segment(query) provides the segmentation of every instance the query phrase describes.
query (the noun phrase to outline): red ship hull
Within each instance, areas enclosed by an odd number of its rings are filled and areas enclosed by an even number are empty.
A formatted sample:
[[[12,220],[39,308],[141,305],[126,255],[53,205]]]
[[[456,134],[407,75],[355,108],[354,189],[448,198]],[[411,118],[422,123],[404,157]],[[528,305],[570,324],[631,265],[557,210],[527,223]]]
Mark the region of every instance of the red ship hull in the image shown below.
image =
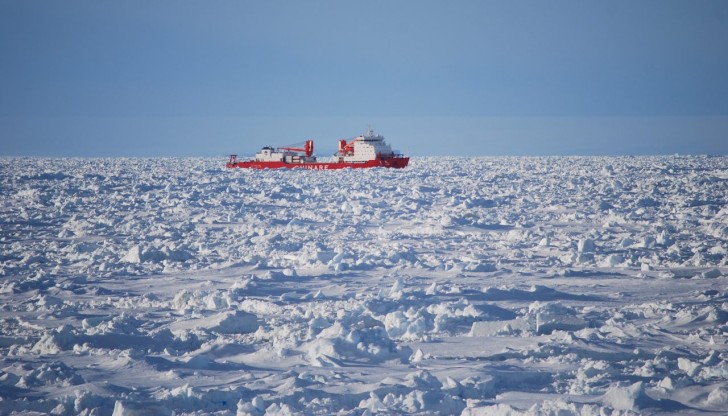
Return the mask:
[[[404,168],[408,165],[409,157],[393,157],[389,158],[379,158],[363,162],[324,162],[302,163],[289,163],[281,161],[239,161],[227,163],[226,168],[232,168],[263,169],[297,169],[320,170],[332,170],[348,168],[372,168],[376,167],[393,168]]]

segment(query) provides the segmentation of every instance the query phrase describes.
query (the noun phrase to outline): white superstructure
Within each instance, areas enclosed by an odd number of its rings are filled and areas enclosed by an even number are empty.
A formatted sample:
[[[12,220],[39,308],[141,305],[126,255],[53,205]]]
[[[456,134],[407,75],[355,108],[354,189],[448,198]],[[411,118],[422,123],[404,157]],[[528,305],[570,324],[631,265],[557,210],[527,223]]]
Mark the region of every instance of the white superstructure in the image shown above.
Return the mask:
[[[288,150],[276,149],[270,146],[266,146],[256,153],[256,158],[254,159],[258,162],[274,162],[297,163],[315,163],[317,157],[301,155],[296,152]]]
[[[365,134],[357,137],[346,145],[345,153],[343,157],[343,162],[363,162],[372,160],[383,157],[392,157],[394,153],[389,144],[385,143],[383,136],[376,134],[370,129]]]
[[[259,152],[256,153],[256,161],[270,162],[271,161],[282,161],[284,157],[288,153],[293,154],[293,152],[283,152],[277,151],[271,147],[267,146],[262,148]]]

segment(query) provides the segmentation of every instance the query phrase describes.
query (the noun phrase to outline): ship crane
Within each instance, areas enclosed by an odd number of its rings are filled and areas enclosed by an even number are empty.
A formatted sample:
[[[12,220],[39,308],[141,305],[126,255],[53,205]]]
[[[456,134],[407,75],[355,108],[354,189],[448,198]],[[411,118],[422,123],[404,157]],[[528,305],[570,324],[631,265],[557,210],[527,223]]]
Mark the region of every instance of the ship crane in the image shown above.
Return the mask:
[[[343,139],[339,139],[339,146],[338,155],[343,156],[349,156],[353,155],[354,151],[354,146],[355,142],[359,140],[359,137],[352,139],[351,141],[347,143],[347,140]]]
[[[305,143],[303,148],[295,147],[281,147],[278,149],[282,150],[298,152],[304,152],[307,158],[308,157],[312,157],[314,148],[313,144],[313,140],[307,140]]]

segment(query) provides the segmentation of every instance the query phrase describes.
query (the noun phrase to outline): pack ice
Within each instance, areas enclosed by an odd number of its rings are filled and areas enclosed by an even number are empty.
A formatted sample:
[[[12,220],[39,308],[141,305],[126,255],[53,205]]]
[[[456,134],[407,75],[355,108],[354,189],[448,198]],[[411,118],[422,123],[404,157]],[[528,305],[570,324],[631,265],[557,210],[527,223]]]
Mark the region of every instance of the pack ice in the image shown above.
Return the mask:
[[[728,157],[414,158],[407,170],[279,171],[226,170],[218,159],[0,159],[0,413],[72,415],[201,414],[234,415],[340,414],[543,415],[718,414],[728,409],[728,204]]]

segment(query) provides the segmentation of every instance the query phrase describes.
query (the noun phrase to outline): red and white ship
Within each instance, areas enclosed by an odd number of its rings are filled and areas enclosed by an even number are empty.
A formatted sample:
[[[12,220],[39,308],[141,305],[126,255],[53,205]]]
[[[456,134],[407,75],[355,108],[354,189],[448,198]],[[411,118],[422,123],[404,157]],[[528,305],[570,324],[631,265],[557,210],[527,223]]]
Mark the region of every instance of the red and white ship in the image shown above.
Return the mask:
[[[274,148],[269,146],[264,147],[256,154],[255,159],[246,161],[237,161],[237,155],[230,155],[230,159],[225,167],[229,168],[274,169],[285,168],[298,168],[316,170],[325,170],[349,168],[371,168],[375,167],[396,168],[404,168],[408,165],[409,157],[395,153],[381,135],[375,134],[371,129],[365,134],[357,137],[348,142],[344,140],[339,140],[339,150],[330,161],[318,161],[313,154],[313,140],[306,141],[303,148],[291,147]]]

